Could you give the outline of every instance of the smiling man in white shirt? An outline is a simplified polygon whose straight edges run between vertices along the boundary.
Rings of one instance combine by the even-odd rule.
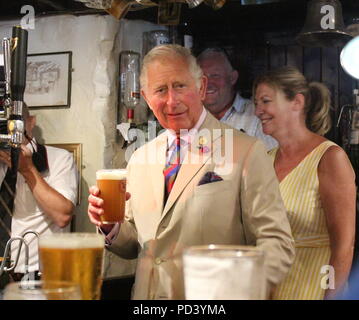
[[[250,99],[245,99],[234,89],[238,79],[238,71],[233,68],[226,52],[220,48],[207,48],[198,55],[197,60],[204,73],[208,80],[206,95],[203,102],[205,107],[219,120],[233,127],[246,133],[251,136],[255,136],[263,142],[269,150],[277,146],[276,140],[269,136],[264,134],[262,130],[262,126],[259,118],[255,116],[255,108],[253,103]]]

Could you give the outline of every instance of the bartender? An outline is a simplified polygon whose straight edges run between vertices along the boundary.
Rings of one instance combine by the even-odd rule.
[[[10,153],[6,150],[0,150],[0,179],[1,183],[0,194],[0,211],[2,215],[0,226],[0,233],[1,239],[7,239],[11,236],[22,236],[25,231],[32,230],[41,235],[69,231],[73,212],[77,199],[77,188],[78,180],[76,168],[72,154],[65,150],[39,144],[33,136],[33,130],[36,124],[35,116],[30,115],[25,103],[23,109],[23,118],[25,122],[25,138],[22,144],[19,159],[17,179],[15,187],[15,197],[9,199],[8,195],[4,195],[4,200],[1,190],[7,189],[9,195],[13,192],[7,186],[6,175],[11,164]],[[30,278],[34,279],[38,278],[39,265],[37,237],[33,234],[27,234],[26,239],[29,245],[29,264]],[[14,272],[10,274],[11,280],[19,281],[24,276],[25,268],[25,249],[22,245],[19,261]],[[11,250],[11,260],[15,259],[18,249],[18,242],[13,242]],[[2,254],[6,242],[2,241],[0,248]]]

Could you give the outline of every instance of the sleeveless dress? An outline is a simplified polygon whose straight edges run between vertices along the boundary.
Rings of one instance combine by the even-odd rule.
[[[328,277],[328,268],[330,256],[329,238],[324,211],[321,204],[319,192],[319,181],[317,171],[319,163],[323,155],[329,147],[337,145],[330,141],[325,141],[320,144],[307,155],[280,183],[280,190],[286,209],[295,242],[295,259],[291,268],[283,282],[277,286],[273,298],[277,300],[319,300],[324,298],[326,280]],[[269,151],[274,161],[278,148]]]

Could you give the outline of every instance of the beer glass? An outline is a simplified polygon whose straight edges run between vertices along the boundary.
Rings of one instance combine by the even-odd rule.
[[[100,297],[100,293],[102,282],[103,256],[104,248],[104,240],[103,236],[93,233],[56,233],[56,234],[41,236],[39,242],[40,269],[42,273],[42,280],[46,282],[55,280],[62,281],[71,281],[80,284],[83,300],[98,300]]]
[[[123,221],[125,212],[126,192],[126,182],[127,170],[123,169],[103,169],[96,171],[97,185],[100,190],[100,196],[104,201],[104,213],[101,217],[102,223],[107,224],[114,224],[117,222]]]
[[[191,247],[185,250],[183,256],[185,293],[186,299],[191,300],[258,300],[265,299],[264,253],[256,248],[248,246],[240,246],[211,245],[207,246],[199,246]]]
[[[75,283],[66,281],[49,281],[45,282],[41,281],[21,281],[19,282],[14,282],[9,284],[5,287],[4,292],[3,299],[6,300],[81,300],[81,291],[79,285]]]

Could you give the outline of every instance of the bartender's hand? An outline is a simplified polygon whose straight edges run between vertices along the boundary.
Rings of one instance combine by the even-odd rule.
[[[0,151],[0,161],[9,167],[11,167],[11,158],[10,153],[9,151],[1,150]]]
[[[114,225],[108,224],[103,224],[100,217],[104,214],[103,205],[104,202],[102,198],[100,198],[100,192],[97,186],[92,186],[88,189],[90,194],[88,198],[89,205],[88,208],[88,215],[91,222],[92,223],[98,227],[99,227],[106,233],[110,232],[112,229]],[[130,193],[126,192],[126,200],[130,199]]]
[[[20,154],[19,157],[18,170],[26,179],[26,174],[29,173],[34,170],[38,171],[37,170],[32,160],[32,156],[33,154],[26,146],[22,145],[21,146]]]
[[[32,158],[32,153],[28,148],[23,145],[21,145],[20,155],[19,156],[18,171],[23,175],[27,172],[36,169],[33,163]],[[4,163],[9,167],[11,167],[11,158],[10,151],[0,150],[0,161]]]

